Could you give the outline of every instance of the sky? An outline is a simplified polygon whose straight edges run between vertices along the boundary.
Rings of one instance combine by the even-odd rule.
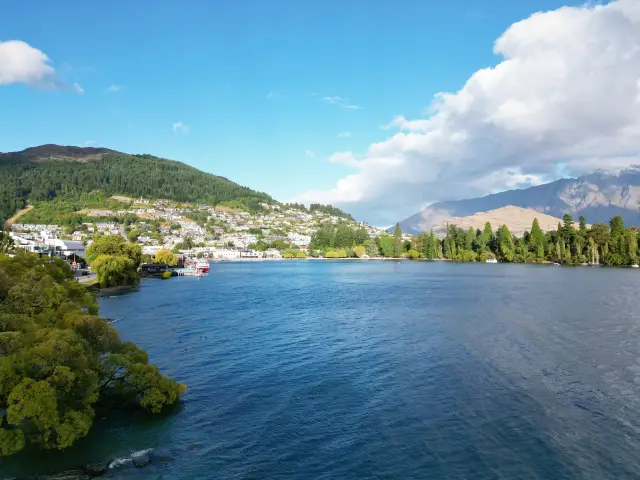
[[[386,225],[399,221],[435,201],[459,199],[533,185],[597,168],[616,168],[640,162],[640,0],[618,0],[601,4],[547,0],[451,0],[447,2],[354,0],[288,1],[207,0],[136,2],[116,0],[105,2],[30,0],[4,0],[0,17],[0,151],[14,151],[46,143],[106,147],[130,153],[148,153],[184,162],[287,201],[331,203],[374,225]]]

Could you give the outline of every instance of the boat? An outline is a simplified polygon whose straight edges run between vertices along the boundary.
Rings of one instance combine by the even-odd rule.
[[[640,265],[636,264],[632,264],[631,267],[632,268],[640,268]]]
[[[497,259],[493,258],[492,258],[485,260],[485,263],[497,264],[498,263]]]
[[[196,271],[206,273],[210,272],[209,271],[210,266],[208,262],[200,261],[198,261],[195,266],[196,270]]]

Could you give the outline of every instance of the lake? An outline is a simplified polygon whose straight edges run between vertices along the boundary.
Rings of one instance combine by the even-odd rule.
[[[101,299],[101,315],[118,320],[115,324],[123,339],[137,342],[163,371],[189,386],[181,406],[158,418],[142,415],[98,420],[88,439],[66,452],[50,454],[4,460],[0,467],[6,475],[75,467],[90,461],[122,459],[121,465],[109,470],[106,478],[227,479],[602,479],[640,478],[640,272],[630,269],[376,261],[299,261],[213,264],[208,277],[144,281],[139,291]],[[140,451],[156,452],[157,459],[143,469],[129,468],[125,460]]]

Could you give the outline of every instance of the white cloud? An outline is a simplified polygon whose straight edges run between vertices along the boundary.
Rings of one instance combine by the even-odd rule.
[[[83,89],[76,83],[69,85],[64,83],[50,64],[50,60],[46,54],[23,41],[17,40],[0,42],[0,85],[17,84],[25,84],[29,86],[38,88],[73,91],[77,93],[84,93]]]
[[[282,98],[282,94],[279,93],[275,91],[269,91],[266,97],[269,100],[279,99]]]
[[[308,149],[304,151],[306,156],[312,158],[310,157],[314,157],[314,152]]]
[[[343,165],[348,166],[355,167],[359,166],[359,162],[355,155],[351,152],[337,152],[329,157],[329,162]]]
[[[440,200],[467,198],[515,187],[522,187],[552,180],[563,174],[576,175],[597,165],[607,168],[610,163],[619,167],[636,162],[640,151],[640,110],[636,101],[640,94],[640,3],[636,0],[618,0],[605,5],[567,7],[534,15],[509,27],[495,42],[494,53],[501,58],[496,66],[476,71],[458,92],[437,94],[428,109],[428,117],[410,120],[399,115],[384,127],[400,129],[385,141],[372,144],[359,160],[350,163],[355,172],[341,179],[331,190],[309,192],[299,195],[296,201],[332,203],[375,223],[391,223],[417,211],[421,206]],[[327,97],[327,103],[340,104],[344,99]]]
[[[122,85],[112,84],[108,86],[106,90],[109,93],[119,93],[122,89]]]
[[[347,109],[362,109],[362,107],[351,103],[349,99],[347,98],[336,96],[327,96],[322,98],[323,101],[329,104],[335,105]]]
[[[182,134],[187,135],[190,131],[190,126],[186,124],[180,121],[181,122],[175,122],[172,127],[172,130],[174,134]]]
[[[347,131],[348,132],[342,132],[338,134],[338,137],[343,138],[348,138],[352,136],[352,133]]]

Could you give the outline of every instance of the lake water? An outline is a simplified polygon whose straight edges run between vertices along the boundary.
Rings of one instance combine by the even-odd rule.
[[[216,263],[207,277],[144,281],[140,291],[101,299],[101,315],[119,320],[115,325],[123,337],[147,349],[151,360],[173,377],[189,385],[182,406],[157,419],[142,414],[126,419],[99,419],[87,440],[66,452],[5,460],[0,466],[7,475],[79,466],[86,462],[130,457],[132,453],[151,449],[160,457],[142,470],[123,466],[110,469],[107,478],[233,479],[640,479],[640,272],[630,269],[582,268],[512,265],[456,264],[441,262],[304,262]]]

